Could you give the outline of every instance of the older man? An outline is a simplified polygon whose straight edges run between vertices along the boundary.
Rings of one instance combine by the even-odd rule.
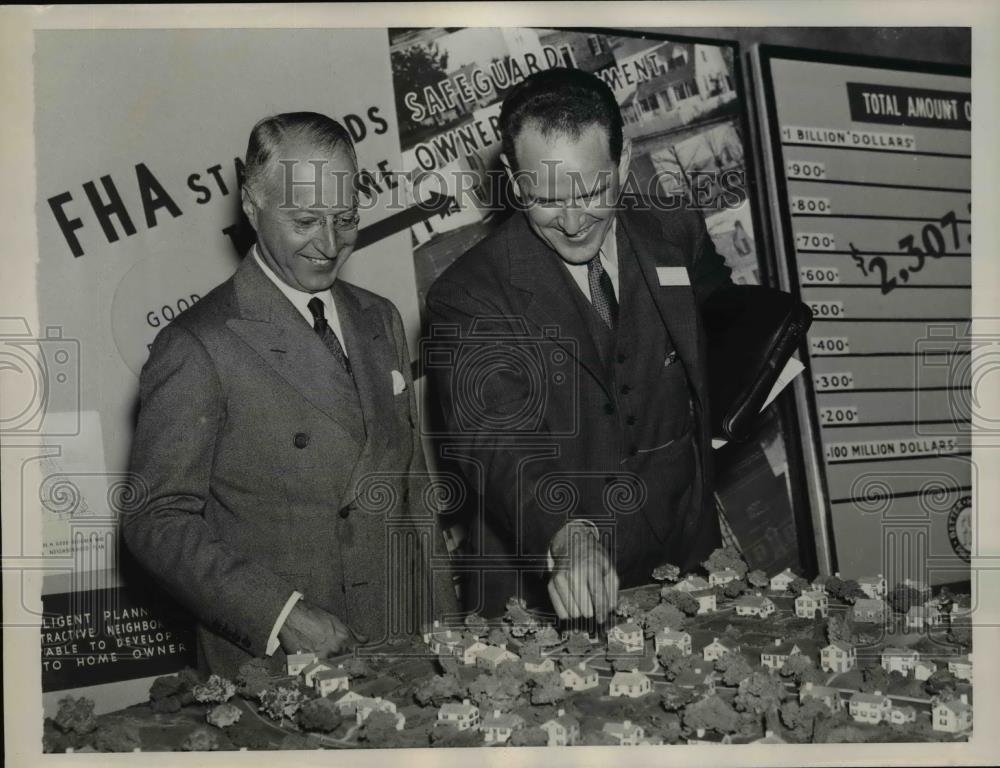
[[[730,271],[714,247],[701,216],[681,206],[633,197],[629,207],[621,205],[631,154],[613,92],[597,77],[577,70],[555,69],[534,74],[510,90],[501,109],[502,158],[521,210],[452,265],[433,286],[427,298],[436,361],[452,359],[455,365],[432,365],[447,422],[456,439],[450,447],[483,502],[478,534],[485,571],[478,590],[469,590],[479,610],[496,614],[513,591],[541,605],[550,603],[560,617],[603,617],[614,607],[618,587],[646,582],[655,566],[668,561],[691,569],[720,542],[719,524],[712,504],[704,333],[697,306],[714,289],[729,282]]]
[[[140,378],[141,401],[131,466],[147,498],[139,511],[122,519],[123,535],[133,553],[198,619],[199,667],[231,677],[245,660],[266,655],[278,671],[287,653],[311,651],[324,655],[341,652],[358,641],[377,643],[396,633],[415,630],[432,615],[455,609],[449,574],[433,570],[429,557],[444,550],[435,511],[426,506],[424,458],[415,428],[417,421],[406,339],[398,310],[387,300],[338,278],[358,238],[355,153],[348,133],[338,122],[316,113],[289,113],[267,118],[254,126],[247,149],[242,204],[258,240],[235,273],[158,334]]]

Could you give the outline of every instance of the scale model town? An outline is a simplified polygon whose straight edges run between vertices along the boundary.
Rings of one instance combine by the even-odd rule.
[[[621,592],[613,628],[598,637],[579,631],[558,631],[511,598],[504,618],[491,623],[473,614],[451,627],[436,622],[419,637],[392,645],[387,653],[320,659],[308,652],[288,656],[286,674],[275,678],[260,661],[245,664],[234,682],[214,676],[201,681],[191,669],[153,682],[148,703],[96,717],[89,699],[66,697],[54,719],[45,720],[44,745],[46,752],[420,747],[965,741],[972,729],[972,665],[969,597],[908,580],[889,589],[882,575],[844,580],[839,575],[808,581],[787,570],[771,576],[748,568],[734,549],[717,549],[704,564],[709,576],[680,576],[677,568],[666,564],[652,574],[659,583]]]

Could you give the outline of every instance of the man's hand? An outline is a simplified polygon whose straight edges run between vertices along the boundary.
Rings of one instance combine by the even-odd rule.
[[[617,605],[618,580],[617,573],[600,543],[595,529],[586,523],[571,521],[554,536],[549,548],[554,562],[548,586],[549,595],[559,618],[564,620],[578,617],[595,618],[601,623]]]
[[[367,638],[356,633],[334,615],[318,607],[305,605],[304,601],[299,600],[290,612],[278,634],[279,641],[285,653],[314,652],[320,658],[342,654],[358,642],[366,642]]]

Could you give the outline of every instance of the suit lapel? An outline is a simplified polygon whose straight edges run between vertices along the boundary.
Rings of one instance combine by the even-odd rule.
[[[357,419],[353,419],[345,412],[344,400],[354,397],[349,380],[337,370],[338,363],[295,308],[261,270],[249,253],[233,277],[239,315],[227,321],[227,326],[238,335],[277,373],[316,407],[340,425],[360,444],[366,439]]]
[[[577,289],[571,277],[558,261],[559,257],[529,228],[522,215],[514,213],[517,220],[511,223],[513,228],[508,237],[508,250],[511,284],[528,295],[523,308],[523,315],[540,330],[547,326],[556,326],[558,334],[553,340],[582,365],[609,396],[606,370],[590,332],[570,293]]]
[[[394,413],[391,386],[391,372],[397,365],[391,341],[386,335],[377,305],[364,303],[350,285],[338,280],[332,289],[363,413],[366,435],[363,455],[373,467],[391,440],[391,431],[381,426],[380,422],[388,415]]]
[[[705,383],[702,379],[697,332],[698,315],[693,291],[690,285],[661,286],[656,271],[656,266],[688,268],[687,256],[668,229],[658,226],[658,217],[640,215],[624,208],[619,214],[618,241],[620,255],[631,252],[653,297],[658,311],[673,341],[676,351],[691,379],[694,395],[700,402]]]

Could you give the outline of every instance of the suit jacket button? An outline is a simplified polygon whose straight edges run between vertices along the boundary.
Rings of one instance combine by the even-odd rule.
[[[350,514],[350,506],[345,506],[340,509],[338,513],[342,519],[347,519]]]
[[[293,441],[296,448],[303,449],[308,446],[310,441],[310,437],[308,433],[299,432],[294,435],[294,439]]]

